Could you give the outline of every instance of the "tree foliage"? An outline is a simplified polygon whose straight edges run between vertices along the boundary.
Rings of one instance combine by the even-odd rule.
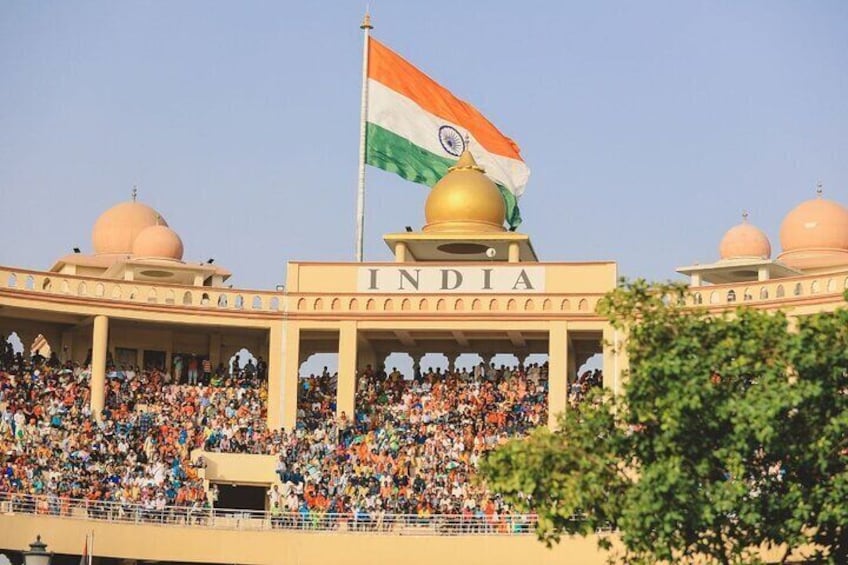
[[[560,416],[560,432],[539,430],[524,440],[514,440],[491,453],[481,466],[486,481],[519,508],[539,513],[538,537],[549,544],[558,541],[562,534],[586,535],[607,527],[617,531],[625,549],[624,560],[631,563],[686,562],[701,558],[720,563],[756,562],[759,547],[785,545],[788,551],[814,543],[820,550],[817,561],[848,564],[848,312],[841,310],[789,320],[785,314],[745,308],[721,315],[684,305],[685,287],[678,285],[653,285],[639,281],[624,283],[603,300],[599,311],[628,336],[629,373],[623,394],[618,399],[603,391]]]

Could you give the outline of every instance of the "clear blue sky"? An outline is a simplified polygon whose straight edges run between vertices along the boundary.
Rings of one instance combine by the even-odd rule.
[[[848,1],[573,2],[396,2],[373,0],[375,35],[480,110],[520,145],[533,174],[521,204],[527,231],[543,260],[615,259],[624,275],[669,278],[677,266],[716,259],[719,238],[746,207],[779,251],[779,221],[795,204],[814,195],[815,181],[822,179],[827,196],[848,205]],[[187,260],[214,259],[234,272],[235,286],[270,288],[283,281],[286,260],[352,260],[359,104],[362,2],[111,2],[0,2],[0,199],[6,242],[0,248],[0,264],[45,268],[76,245],[90,251],[90,228],[101,211],[129,197],[132,184],[138,184],[141,200],[159,209],[184,240]],[[427,189],[374,169],[368,171],[366,258],[389,259],[381,234],[421,225]]]

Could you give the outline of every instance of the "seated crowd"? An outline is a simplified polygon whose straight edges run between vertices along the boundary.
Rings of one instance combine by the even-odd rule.
[[[0,499],[11,493],[44,494],[45,513],[63,511],[70,499],[136,504],[153,514],[171,506],[188,507],[201,513],[211,505],[202,474],[189,457],[194,450],[276,455],[280,483],[269,490],[271,515],[283,519],[311,520],[331,512],[366,518],[393,513],[426,517],[443,514],[491,518],[510,513],[505,503],[475,479],[477,464],[486,451],[547,421],[547,365],[493,369],[480,366],[471,371],[418,371],[408,380],[395,370],[389,373],[368,367],[357,376],[356,413],[335,418],[336,377],[327,371],[300,381],[297,428],[291,431],[269,430],[266,425],[267,385],[252,372],[237,371],[197,385],[178,382],[166,371],[110,367],[107,372],[107,394],[100,423],[89,413],[89,370],[78,365],[40,358],[29,359],[0,349]]]

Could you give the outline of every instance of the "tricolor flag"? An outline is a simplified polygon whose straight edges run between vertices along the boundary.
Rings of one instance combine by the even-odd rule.
[[[365,163],[395,173],[408,180],[430,186],[435,184],[457,160],[467,144],[476,161],[499,187],[506,203],[507,221],[514,230],[521,222],[517,201],[523,192],[529,176],[529,169],[522,159],[518,145],[502,133],[473,106],[461,100],[407,61],[379,42],[370,37],[368,47],[368,98]]]

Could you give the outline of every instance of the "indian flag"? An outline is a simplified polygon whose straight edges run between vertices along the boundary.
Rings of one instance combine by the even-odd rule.
[[[507,221],[514,230],[521,222],[517,201],[522,194],[529,177],[529,169],[521,157],[519,148],[515,142],[503,134],[474,107],[460,99],[380,42],[370,38],[368,49],[368,97],[365,160],[367,164],[395,173],[407,180],[431,186],[444,176],[467,146],[477,162],[500,188],[507,207]]]

